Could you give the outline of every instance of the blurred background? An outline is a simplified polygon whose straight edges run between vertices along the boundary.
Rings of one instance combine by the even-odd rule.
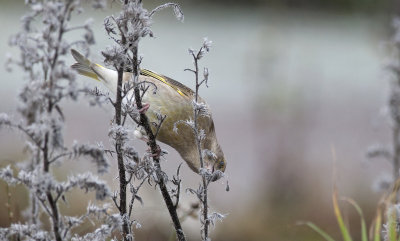
[[[389,162],[368,160],[365,153],[371,144],[390,145],[391,131],[387,112],[385,108],[389,91],[389,83],[384,65],[388,54],[384,47],[391,34],[391,19],[397,8],[397,1],[357,0],[315,0],[189,1],[179,1],[185,15],[184,24],[176,21],[170,9],[163,11],[154,18],[153,30],[155,38],[145,38],[140,44],[140,52],[143,57],[142,66],[173,78],[189,86],[193,86],[193,75],[182,70],[193,65],[187,49],[200,47],[204,36],[214,41],[211,51],[200,63],[210,69],[210,87],[202,89],[200,93],[208,102],[212,109],[219,142],[222,146],[228,163],[226,174],[231,191],[225,192],[226,180],[219,181],[210,187],[210,209],[228,215],[224,222],[218,222],[212,232],[212,240],[323,240],[306,226],[296,225],[300,221],[313,221],[336,238],[340,237],[333,211],[331,199],[333,168],[337,168],[337,181],[340,195],[355,199],[364,211],[369,225],[374,217],[378,201],[382,194],[374,189],[377,180],[391,176],[391,166]],[[75,139],[82,143],[102,142],[106,146],[110,146],[107,134],[113,114],[111,107],[92,108],[84,97],[77,102],[63,102],[66,117],[65,142],[69,147]],[[145,204],[135,206],[135,217],[143,226],[135,232],[137,240],[167,240],[172,233],[169,218],[160,194],[151,187],[146,187],[140,192]],[[19,51],[8,46],[9,36],[19,31],[21,15],[28,11],[22,1],[0,0],[0,54],[17,56]],[[24,75],[17,67],[11,73],[0,67],[0,112],[7,112],[17,117],[17,93],[24,83]],[[23,135],[3,129],[0,133],[0,168],[10,164],[15,165],[25,158]],[[112,43],[106,36],[102,25],[104,17],[118,12],[119,6],[114,2],[108,11],[88,11],[74,18],[77,23],[93,17],[96,43],[91,49],[91,58],[102,63],[100,51]],[[71,160],[53,169],[60,181],[73,173],[95,170],[88,160]],[[15,214],[14,221],[23,220],[22,212],[27,206],[28,195],[23,187],[10,187],[12,208]],[[77,190],[70,195],[68,204],[61,208],[69,215],[79,214],[86,209],[87,199],[94,197]],[[8,226],[6,184],[0,181],[0,227]],[[354,210],[342,202],[345,214],[354,236],[359,235],[359,220]],[[200,235],[197,218],[187,218],[183,224],[190,240],[197,240]],[[174,150],[164,146],[171,153],[162,165],[171,175],[182,161]],[[184,164],[182,170],[184,180],[183,188],[196,187],[201,180]],[[109,158],[113,165],[109,173],[103,176],[115,190],[117,171],[115,159]],[[181,215],[195,200],[190,194],[182,193]],[[163,1],[144,1],[145,8],[152,9]],[[90,79],[78,77],[82,85],[96,86]],[[82,233],[94,228],[89,225],[75,231]],[[142,154],[145,148],[138,140],[135,145]],[[4,56],[0,60],[0,66],[5,66]],[[65,60],[73,63],[72,57]]]

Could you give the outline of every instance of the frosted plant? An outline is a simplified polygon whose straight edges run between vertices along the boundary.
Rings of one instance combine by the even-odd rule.
[[[195,194],[201,204],[201,213],[200,217],[201,227],[201,232],[202,240],[209,241],[209,225],[215,226],[215,221],[224,219],[226,215],[214,212],[210,215],[209,213],[208,196],[208,186],[214,181],[219,179],[224,176],[224,173],[219,170],[212,172],[205,167],[204,157],[206,156],[217,157],[211,150],[202,149],[202,143],[205,139],[205,131],[199,128],[199,117],[204,116],[209,116],[210,114],[207,106],[205,103],[199,102],[199,89],[204,83],[208,88],[208,83],[209,73],[208,68],[204,67],[202,80],[200,74],[199,62],[205,55],[210,50],[212,42],[206,38],[204,38],[203,43],[199,50],[189,49],[188,51],[193,59],[194,69],[184,69],[191,72],[195,75],[195,97],[193,101],[193,120],[178,121],[174,126],[174,131],[177,131],[177,124],[184,124],[192,129],[194,134],[197,147],[199,154],[201,168],[200,169],[200,174],[202,177],[202,182],[196,190],[188,187],[187,192]],[[229,190],[228,183],[226,190]]]
[[[28,154],[27,160],[20,164],[16,172],[9,166],[0,171],[0,177],[10,185],[23,184],[29,192],[30,200],[29,214],[25,222],[20,224],[12,224],[9,228],[0,228],[0,239],[33,240],[55,240],[59,241],[68,239],[83,240],[94,240],[88,237],[106,238],[114,230],[119,229],[120,222],[108,221],[99,229],[94,232],[81,237],[72,234],[71,229],[79,225],[93,214],[110,221],[111,217],[107,212],[101,212],[90,208],[91,212],[77,217],[69,217],[62,214],[58,206],[60,201],[66,201],[65,193],[74,188],[78,188],[96,193],[96,199],[104,200],[112,196],[111,192],[105,183],[91,173],[70,176],[64,181],[59,181],[53,176],[51,166],[56,163],[60,163],[67,159],[75,159],[82,156],[89,157],[95,164],[99,173],[107,172],[109,164],[102,145],[81,144],[75,143],[71,149],[64,145],[64,114],[60,102],[65,99],[76,100],[81,92],[76,85],[74,73],[64,59],[69,52],[70,47],[77,46],[88,51],[88,46],[94,43],[93,33],[90,27],[90,20],[79,26],[72,26],[70,22],[73,15],[81,13],[80,0],[26,0],[26,4],[31,10],[22,17],[22,30],[10,38],[10,45],[20,48],[20,57],[16,59],[9,58],[9,63],[14,64],[23,70],[26,75],[26,83],[20,92],[18,109],[20,118],[11,118],[5,113],[0,113],[0,128],[9,128],[23,133],[26,140],[26,147]],[[81,39],[75,40],[68,39],[64,36],[71,31],[80,31],[84,34]],[[51,231],[44,229],[39,218],[44,215],[50,219]],[[105,6],[105,1],[92,1],[93,7],[97,8]]]
[[[157,91],[156,87],[145,81],[139,81],[139,67],[141,59],[138,55],[139,40],[147,36],[152,37],[151,20],[154,14],[170,6],[179,20],[183,20],[183,15],[179,6],[171,2],[157,7],[150,12],[143,8],[141,1],[137,0],[121,0],[122,9],[118,16],[110,16],[105,18],[104,25],[107,35],[114,41],[114,45],[102,52],[106,64],[113,67],[118,72],[118,80],[116,88],[116,99],[110,101],[115,110],[115,116],[109,134],[115,146],[115,151],[117,158],[119,173],[118,179],[120,183],[119,192],[115,192],[113,199],[115,204],[118,209],[123,220],[122,231],[124,240],[133,240],[132,226],[136,221],[131,219],[134,200],[142,201],[138,193],[146,179],[149,183],[154,183],[159,187],[174,225],[178,240],[186,240],[177,214],[177,204],[179,200],[180,185],[179,168],[172,182],[175,187],[169,191],[167,185],[169,178],[162,170],[160,164],[160,158],[164,153],[156,143],[156,137],[165,117],[159,113],[157,115],[158,123],[150,123],[145,113],[141,111],[145,108],[142,102],[143,95],[150,90]],[[139,158],[135,150],[128,145],[131,139],[128,134],[129,130],[125,125],[127,118],[132,118],[146,133],[150,152]],[[123,84],[123,74],[126,70],[133,73],[130,80]],[[127,192],[128,184],[132,200],[128,201]],[[150,124],[156,125],[156,130],[153,134]],[[133,180],[138,180],[139,184],[135,185]],[[172,198],[176,199],[174,205]]]
[[[396,182],[400,176],[400,102],[400,61],[399,57],[400,51],[400,18],[394,18],[392,24],[393,30],[393,34],[387,45],[391,54],[388,61],[385,66],[390,75],[390,85],[388,102],[386,108],[390,116],[390,121],[392,133],[392,142],[390,143],[391,147],[387,147],[383,145],[376,145],[371,147],[368,151],[368,158],[380,158],[384,160],[388,160],[392,165],[392,183]],[[381,184],[383,185],[377,185],[384,187],[389,185]]]
[[[392,147],[387,147],[381,144],[373,146],[368,150],[368,158],[379,158],[388,161],[392,164],[392,175],[382,175],[374,184],[375,189],[388,191],[387,192],[384,203],[387,214],[386,215],[386,222],[382,225],[383,240],[397,240],[399,233],[399,205],[400,163],[400,58],[400,19],[397,17],[392,20],[393,34],[387,46],[389,49],[390,54],[389,59],[385,66],[390,75],[390,83],[389,96],[386,109],[390,117],[391,131],[392,137],[390,145]]]
[[[139,41],[145,37],[154,35],[151,29],[152,17],[159,11],[166,8],[172,8],[178,20],[183,20],[183,15],[179,5],[172,3],[163,4],[150,11],[144,9],[140,0],[121,0],[122,11],[116,16],[106,17],[104,21],[105,32],[115,43],[102,52],[106,64],[111,66],[119,73],[115,99],[97,90],[79,89],[75,81],[75,73],[63,59],[72,47],[79,47],[89,53],[89,45],[94,44],[94,36],[90,26],[90,20],[79,26],[71,26],[70,21],[74,13],[81,13],[80,0],[27,0],[26,3],[32,10],[22,18],[23,29],[9,40],[11,45],[19,47],[21,54],[19,59],[10,58],[6,66],[10,69],[14,63],[27,74],[27,82],[20,92],[20,101],[18,109],[21,119],[10,118],[6,113],[0,113],[0,127],[13,129],[22,132],[26,138],[26,146],[29,154],[27,160],[16,168],[8,166],[0,170],[0,177],[10,185],[23,184],[30,192],[30,215],[24,224],[13,224],[8,228],[0,228],[0,239],[69,240],[103,240],[111,238],[116,239],[111,235],[120,234],[124,240],[134,240],[133,229],[141,226],[133,217],[133,205],[135,201],[143,202],[138,192],[145,183],[159,187],[175,229],[178,240],[186,240],[177,212],[181,191],[180,164],[175,175],[171,178],[161,169],[160,160],[167,152],[160,149],[156,141],[157,136],[166,116],[160,113],[156,113],[156,121],[151,123],[142,110],[147,107],[142,102],[142,98],[147,91],[157,92],[157,88],[154,84],[138,80],[141,59],[138,54]],[[98,143],[79,143],[75,141],[70,149],[64,144],[63,129],[65,116],[60,102],[64,99],[77,100],[83,92],[91,105],[110,103],[114,107],[115,115],[108,131],[109,137],[114,149],[108,150]],[[195,134],[201,165],[200,173],[203,182],[197,190],[187,189],[198,196],[201,203],[202,240],[209,240],[208,227],[225,216],[217,213],[208,214],[207,188],[209,184],[223,176],[221,171],[210,172],[203,164],[203,157],[216,157],[212,151],[199,147],[205,138],[205,131],[198,128],[197,118],[209,115],[207,104],[198,102],[198,91],[200,86],[208,82],[208,69],[204,68],[203,75],[204,79],[199,81],[198,61],[209,51],[211,42],[206,39],[199,51],[189,50],[195,61],[196,87],[193,120],[182,120],[182,123],[190,126]],[[66,159],[76,159],[83,156],[95,164],[100,175],[108,171],[110,157],[118,163],[118,172],[119,189],[115,191],[110,190],[105,182],[90,172],[69,176],[65,181],[57,181],[50,168],[55,163],[61,164]],[[113,214],[109,204],[99,207],[89,203],[86,213],[74,217],[63,215],[58,208],[58,202],[67,200],[64,194],[75,188],[95,193],[96,199],[104,201],[112,200],[119,213]],[[140,156],[132,144],[134,131],[126,125],[127,119],[131,119],[145,131],[149,152]],[[70,230],[93,218],[100,220],[102,225],[92,232],[80,236]],[[65,34],[71,31],[83,31],[82,39],[66,41]],[[44,230],[39,218],[43,214],[50,219],[52,230]],[[93,8],[105,8],[105,1],[92,0]],[[122,82],[124,70],[132,72],[132,78],[126,82]],[[187,215],[191,215],[198,209],[199,205],[194,205]],[[151,126],[155,126],[154,133]]]

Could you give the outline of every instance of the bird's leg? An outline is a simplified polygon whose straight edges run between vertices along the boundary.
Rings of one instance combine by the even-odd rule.
[[[150,147],[146,150],[150,153],[152,154],[149,156],[153,157],[157,157],[155,158],[159,159],[161,155],[161,149],[159,145],[157,143],[156,148],[157,148],[155,153],[151,153],[151,149]]]
[[[143,103],[142,107],[143,108],[139,109],[139,113],[141,114],[145,114],[149,108],[150,106],[150,104],[148,103]]]

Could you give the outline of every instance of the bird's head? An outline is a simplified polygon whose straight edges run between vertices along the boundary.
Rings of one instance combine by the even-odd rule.
[[[216,162],[215,160],[213,167],[213,171],[220,170],[218,171],[225,172],[226,166],[226,161],[223,155],[221,156],[216,158]]]
[[[216,181],[222,177],[224,172],[225,172],[226,166],[227,163],[223,153],[222,150],[218,144],[217,144],[208,155],[206,155],[205,161],[207,169],[209,169],[213,175],[212,181]]]

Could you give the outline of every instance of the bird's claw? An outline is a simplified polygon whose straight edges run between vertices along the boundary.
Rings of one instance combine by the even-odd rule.
[[[159,159],[161,155],[162,150],[161,149],[159,145],[156,145],[156,150],[153,154],[152,151],[150,147],[147,149],[147,152],[151,153],[150,156],[154,158]]]
[[[143,108],[139,109],[139,113],[141,114],[145,114],[149,108],[150,106],[150,104],[148,103],[143,103],[142,107]]]

